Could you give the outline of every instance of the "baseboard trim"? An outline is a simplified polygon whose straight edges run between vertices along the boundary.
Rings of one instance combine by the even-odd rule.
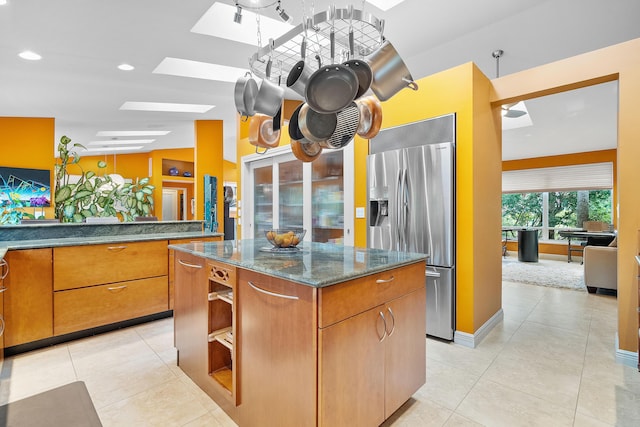
[[[615,342],[616,350],[615,359],[617,363],[636,368],[639,366],[639,353],[620,349],[619,346],[618,335],[616,332]]]
[[[494,327],[502,321],[504,317],[504,313],[501,307],[494,315],[477,330],[473,335],[465,332],[457,331],[454,332],[454,343],[471,348],[475,348],[489,333]]]

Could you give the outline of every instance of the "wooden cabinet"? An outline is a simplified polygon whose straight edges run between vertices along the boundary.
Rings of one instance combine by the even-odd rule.
[[[13,250],[7,252],[4,259],[8,262],[9,271],[4,283],[7,289],[4,293],[4,317],[5,321],[4,342],[5,347],[10,347],[50,337],[53,333],[52,248],[45,249]]]
[[[0,372],[1,372],[3,363],[4,355],[4,333],[5,329],[4,310],[4,293],[7,289],[4,284],[4,280],[8,273],[8,264],[3,258],[0,262]]]
[[[169,248],[168,274],[169,274],[168,290],[169,306],[169,310],[173,310],[174,306],[174,297],[175,275],[174,273],[175,251]],[[212,237],[201,237],[189,239],[177,239],[169,240],[169,245],[179,244],[200,243],[219,241],[222,241],[223,236],[214,236]]]
[[[235,334],[233,307],[236,296],[234,295],[236,276],[234,267],[214,262],[180,251],[175,252],[175,296],[174,315],[175,345],[178,351],[178,365],[193,381],[216,401],[232,418],[236,421],[236,371],[233,367],[235,358],[235,346],[224,339],[227,331],[231,331],[234,343],[236,339]]]
[[[63,290],[151,277],[164,276],[168,275],[167,240],[160,241],[134,242],[80,246],[58,247],[54,249],[54,291]]]
[[[341,425],[347,418],[352,426],[364,426],[379,425],[395,411],[425,383],[426,375],[425,359],[426,355],[426,289],[424,285],[424,264],[410,266],[321,289],[321,319],[329,326],[319,329],[319,426]],[[340,312],[343,320],[334,322]],[[367,294],[362,294],[365,286],[370,290]],[[371,308],[370,305],[382,302],[384,302]],[[357,294],[364,297],[357,300]]]
[[[136,318],[164,311],[167,309],[167,285],[166,276],[88,287],[72,290],[54,292],[54,334],[59,335]]]
[[[53,248],[53,275],[54,335],[60,335],[140,317],[168,310],[168,287],[167,240],[156,241],[62,247]]]
[[[317,380],[317,346],[316,342],[317,328],[316,289],[253,272],[241,269],[238,273],[237,341],[238,349],[239,373],[239,425],[262,426],[296,427],[316,425]]]

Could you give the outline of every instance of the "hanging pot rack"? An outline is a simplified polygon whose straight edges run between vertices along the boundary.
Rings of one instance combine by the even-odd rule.
[[[276,39],[270,39],[268,44],[259,48],[249,59],[249,65],[252,72],[260,78],[267,78],[267,66],[270,57],[272,62],[281,64],[282,76],[272,74],[268,79],[278,84],[279,76],[282,83],[286,82],[286,76],[301,57],[302,42],[306,35],[306,60],[315,68],[319,60],[324,65],[331,64],[329,36],[333,26],[335,33],[335,42],[336,62],[342,62],[348,60],[349,44],[349,32],[353,30],[354,40],[354,54],[356,58],[362,58],[374,52],[383,42],[384,21],[363,10],[348,8],[335,9],[335,16],[331,17],[330,11],[323,11],[305,19],[291,30]]]

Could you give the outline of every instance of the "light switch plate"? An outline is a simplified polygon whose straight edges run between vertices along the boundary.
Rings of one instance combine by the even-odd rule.
[[[356,207],[356,218],[365,218],[365,208],[363,207]]]

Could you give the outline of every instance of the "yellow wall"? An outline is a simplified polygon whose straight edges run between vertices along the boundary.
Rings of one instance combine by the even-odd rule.
[[[55,180],[54,175],[55,155],[54,157],[55,122],[53,118],[32,118],[10,117],[0,117],[0,166],[23,168],[46,169],[51,170],[50,179],[53,194]],[[54,219],[54,208],[44,208],[45,218]],[[51,200],[52,206],[55,200]]]
[[[637,232],[640,227],[640,194],[637,187],[640,180],[640,169],[637,164],[640,157],[640,145],[638,141],[640,133],[640,107],[637,101],[640,97],[640,38],[630,41],[492,80],[493,88],[491,99],[494,110],[499,112],[501,104],[565,91],[617,79],[619,87],[617,162],[618,246],[618,327],[619,349],[636,353],[638,349],[638,315],[636,309],[638,304],[637,277],[637,266],[634,257],[638,252]]]
[[[195,123],[195,149],[194,153],[195,167],[194,185],[196,209],[196,218],[204,221],[204,175],[206,174],[217,178],[217,205],[219,208],[217,214],[218,227],[217,232],[223,232],[224,222],[224,213],[222,208],[224,200],[223,187],[224,172],[223,151],[223,122],[219,120],[197,120]]]
[[[499,113],[492,111],[489,104],[490,82],[471,62],[418,80],[419,90],[415,92],[405,89],[383,104],[383,127],[387,128],[446,114],[456,113],[456,206],[456,278],[457,284],[456,307],[456,331],[472,334],[501,309],[500,220],[501,147],[500,142],[501,125]],[[356,170],[361,171],[356,177],[356,190],[366,192],[366,155],[356,155]]]

